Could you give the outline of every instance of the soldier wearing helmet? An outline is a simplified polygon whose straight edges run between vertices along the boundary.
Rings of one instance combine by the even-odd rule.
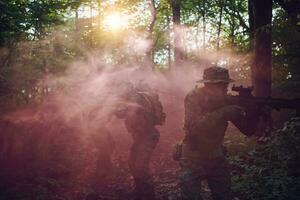
[[[228,164],[225,157],[225,153],[223,143],[225,133],[229,120],[236,126],[246,135],[252,135],[255,131],[257,125],[257,121],[254,116],[254,113],[234,105],[227,106],[222,102],[222,98],[227,94],[227,90],[229,83],[233,81],[230,77],[227,69],[217,66],[213,66],[204,70],[203,79],[197,82],[204,83],[204,87],[197,87],[188,93],[184,101],[185,110],[184,127],[185,135],[182,141],[175,146],[173,158],[180,162],[181,169],[180,180],[182,200],[198,200],[202,199],[200,195],[201,181],[207,180],[209,186],[214,200],[228,200],[232,198],[231,193],[230,172]]]

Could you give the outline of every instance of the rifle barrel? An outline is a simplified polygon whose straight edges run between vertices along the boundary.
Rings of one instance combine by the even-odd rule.
[[[275,109],[291,109],[300,110],[300,100],[299,98],[291,99],[286,99],[267,97],[257,97],[251,96],[247,97],[243,96],[238,96],[228,95],[227,99],[226,100],[229,104],[233,104],[245,106],[251,104],[262,106],[269,106]]]

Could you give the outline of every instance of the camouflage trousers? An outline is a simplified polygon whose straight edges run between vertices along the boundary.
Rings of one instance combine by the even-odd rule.
[[[183,200],[202,200],[201,193],[201,182],[206,179],[211,190],[211,195],[214,200],[232,200],[231,193],[231,186],[230,171],[228,163],[224,157],[223,157],[213,159],[204,161],[195,165],[191,164],[190,162],[183,159],[181,163],[182,168],[180,176],[181,194]]]
[[[152,135],[150,136],[145,137],[147,138],[143,138],[135,140],[134,141],[130,151],[129,162],[129,168],[132,175],[134,179],[135,185],[135,191],[137,199],[143,200],[146,199],[152,200],[156,198],[155,197],[153,179],[150,173],[149,165],[152,154],[157,144],[159,139],[159,135],[157,134]]]

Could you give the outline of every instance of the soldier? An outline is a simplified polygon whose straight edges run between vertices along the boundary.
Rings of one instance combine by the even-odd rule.
[[[153,180],[149,170],[149,165],[152,154],[159,140],[160,135],[158,131],[155,127],[157,125],[162,125],[165,120],[165,114],[159,99],[158,95],[152,92],[149,87],[144,84],[141,84],[137,87],[130,83],[126,83],[126,91],[122,98],[123,105],[116,113],[117,117],[124,118],[127,131],[132,134],[133,142],[130,150],[129,163],[129,168],[135,183],[135,192],[136,198],[141,200],[146,199],[155,199]]]
[[[223,141],[229,120],[242,131],[247,137],[254,133],[258,123],[257,116],[255,119],[255,109],[244,109],[238,106],[233,105],[227,106],[222,103],[222,99],[227,93],[228,84],[233,81],[229,76],[228,70],[217,66],[213,66],[204,70],[203,80],[198,81],[204,83],[204,87],[200,88],[197,87],[187,94],[185,101],[185,115],[184,124],[185,136],[181,143],[177,143],[173,157],[180,162],[181,168],[180,180],[182,200],[201,200],[200,191],[202,180],[207,180],[209,186],[214,200],[228,200],[232,199],[231,192],[230,172],[228,164],[225,158],[225,152],[223,146]]]

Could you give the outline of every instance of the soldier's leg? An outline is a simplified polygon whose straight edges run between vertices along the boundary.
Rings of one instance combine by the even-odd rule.
[[[199,172],[196,170],[187,168],[183,168],[180,174],[180,178],[181,196],[182,200],[202,200],[201,193],[201,177],[199,176]]]
[[[232,199],[231,186],[231,181],[229,165],[225,159],[222,159],[222,160],[218,162],[211,172],[208,178],[208,183],[211,190],[213,200],[230,200]]]
[[[136,146],[134,156],[135,154],[135,158],[131,164],[132,164],[132,174],[134,178],[136,187],[136,191],[138,195],[139,195],[141,199],[154,199],[154,188],[152,176],[150,174],[149,166],[151,157],[154,149],[158,141],[158,140],[154,141],[144,141],[138,142]]]

